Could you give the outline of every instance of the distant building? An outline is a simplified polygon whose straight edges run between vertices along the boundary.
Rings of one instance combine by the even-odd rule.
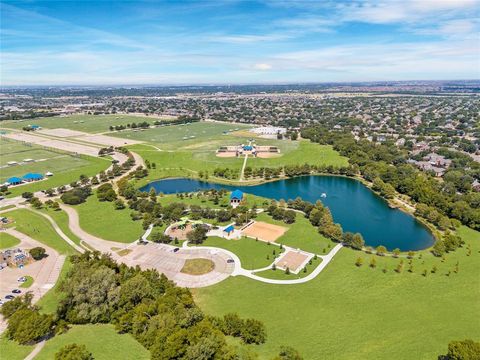
[[[241,191],[237,189],[238,190],[233,191],[230,196],[230,205],[235,208],[243,201],[244,197],[244,193]]]

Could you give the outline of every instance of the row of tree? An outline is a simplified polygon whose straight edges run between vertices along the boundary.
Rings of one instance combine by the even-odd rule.
[[[424,204],[434,208],[441,214],[448,217],[457,219],[466,225],[474,229],[480,229],[480,193],[471,191],[471,187],[465,187],[465,177],[469,180],[480,179],[480,164],[471,161],[466,168],[455,167],[446,173],[442,183],[431,175],[421,171],[407,162],[408,156],[407,151],[397,148],[391,141],[379,144],[365,140],[355,140],[351,134],[339,132],[331,132],[321,126],[312,126],[302,129],[302,137],[307,138],[314,142],[332,145],[340,154],[349,158],[350,164],[357,167],[364,178],[369,181],[374,181],[377,177],[400,193],[408,195],[415,202]],[[377,186],[381,184],[377,180]]]

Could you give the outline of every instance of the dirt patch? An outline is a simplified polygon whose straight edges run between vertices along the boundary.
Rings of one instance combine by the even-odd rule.
[[[61,150],[68,152],[82,154],[92,156],[98,156],[99,149],[96,147],[74,143],[62,140],[56,140],[44,137],[23,133],[10,133],[3,136],[19,141],[22,141],[35,144],[49,148],[53,148]]]
[[[298,270],[301,265],[308,259],[308,255],[305,254],[300,252],[294,251],[288,251],[288,252],[284,254],[281,258],[276,264],[276,266],[282,268],[286,269],[287,267],[294,272]]]
[[[216,155],[218,157],[225,158],[236,157],[236,152],[217,152]]]
[[[214,270],[215,266],[214,262],[208,259],[200,258],[196,258],[198,259],[187,259],[184,264],[183,268],[181,270],[182,273],[193,275],[203,275],[208,273]]]
[[[253,238],[257,238],[260,240],[268,242],[274,242],[285,233],[288,229],[287,227],[271,224],[263,222],[254,222],[253,224],[248,226],[242,230],[242,234],[249,237]]]
[[[108,146],[113,146],[118,147],[126,145],[130,145],[142,143],[141,141],[131,140],[130,139],[118,138],[105,135],[90,135],[86,134],[88,135],[82,136],[77,138],[77,140]]]
[[[283,155],[278,153],[263,152],[259,152],[258,154],[257,152],[257,157],[260,158],[273,158],[280,157]]]
[[[192,231],[193,228],[191,224],[187,224],[184,226],[171,226],[166,233],[168,235],[173,239],[177,238],[179,240],[186,240],[187,238],[187,234]]]
[[[76,137],[80,136],[89,135],[89,134],[85,132],[68,129],[61,128],[57,128],[55,129],[43,129],[39,131],[38,132],[38,133],[52,136],[64,138],[65,137]]]

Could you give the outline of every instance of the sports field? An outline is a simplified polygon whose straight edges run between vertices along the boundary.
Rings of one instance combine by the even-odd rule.
[[[121,125],[126,125],[133,122],[137,123],[145,121],[152,123],[158,119],[154,118],[126,115],[71,115],[73,116],[51,117],[23,120],[23,121],[14,120],[2,122],[2,128],[21,129],[25,126],[35,124],[47,129],[62,128],[93,133],[97,133],[108,132],[110,126]]]
[[[446,256],[446,260],[435,258],[427,252],[422,252],[422,258],[415,257],[412,272],[408,272],[409,266],[407,258],[403,270],[400,274],[394,271],[401,259],[375,256],[377,263],[375,268],[368,267],[372,256],[345,248],[341,250],[323,272],[314,280],[300,285],[286,286],[265,284],[241,277],[235,277],[213,286],[194,290],[196,300],[204,310],[211,314],[220,315],[230,312],[236,312],[243,317],[255,317],[267,325],[268,341],[255,349],[266,359],[273,357],[280,344],[291,345],[300,351],[305,359],[436,359],[438,355],[445,352],[449,341],[469,338],[478,340],[480,336],[480,311],[478,275],[480,271],[480,233],[462,226],[459,233],[472,248],[472,254],[468,257],[466,246]],[[354,265],[358,256],[364,257],[364,265],[359,268]],[[457,274],[454,270],[458,261],[460,267]],[[426,278],[421,274],[425,268],[427,272]],[[432,273],[433,266],[437,266],[437,271]]]
[[[0,164],[0,183],[4,182],[11,176],[21,177],[27,173],[31,172],[44,174],[50,170],[54,175],[41,181],[10,188],[11,196],[15,196],[27,191],[36,191],[67,184],[78,179],[81,174],[92,176],[105,169],[110,165],[110,160],[106,158],[98,158],[80,155],[81,156],[74,156],[66,152],[47,149],[37,145],[27,145],[21,142],[0,137],[0,151],[1,155]],[[11,166],[5,165],[10,161],[17,161],[19,164]],[[32,159],[37,161],[31,162],[23,162],[24,159]]]
[[[186,149],[190,148],[191,150],[198,149],[206,150],[205,145],[210,149],[215,150],[216,146],[212,148],[212,143],[219,144],[224,141],[228,142],[232,141],[237,144],[242,140],[231,135],[224,135],[224,132],[229,132],[240,128],[247,129],[251,126],[237,124],[213,123],[207,122],[198,122],[184,125],[175,125],[158,127],[153,129],[137,130],[127,130],[119,132],[113,132],[111,135],[118,137],[148,142],[162,149],[175,149],[179,148]]]

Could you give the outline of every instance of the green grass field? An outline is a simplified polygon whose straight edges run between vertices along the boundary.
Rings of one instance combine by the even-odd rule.
[[[34,346],[32,345],[20,345],[13,341],[8,340],[4,334],[0,338],[0,359],[17,360],[22,360],[33,350]]]
[[[121,125],[125,125],[133,122],[138,123],[143,121],[147,121],[151,123],[158,119],[146,117],[127,115],[71,115],[73,116],[59,117],[51,117],[32,119],[21,121],[15,120],[2,122],[2,128],[20,129],[30,124],[35,124],[47,129],[60,128],[64,128],[91,133],[108,132],[110,126]]]
[[[455,339],[480,339],[480,304],[478,300],[480,293],[478,277],[480,270],[480,234],[463,226],[459,232],[472,249],[472,256],[466,256],[466,247],[447,255],[445,263],[426,252],[422,252],[422,259],[415,258],[413,273],[407,271],[409,266],[406,260],[403,272],[399,274],[393,271],[400,259],[377,257],[377,266],[374,270],[368,266],[371,256],[348,249],[342,249],[324,271],[315,279],[305,284],[286,286],[265,284],[241,277],[235,277],[213,286],[194,290],[196,300],[207,313],[219,315],[229,312],[238,312],[241,317],[255,317],[267,325],[268,339],[266,343],[256,348],[265,360],[273,357],[280,345],[290,345],[299,350],[306,359],[433,359],[445,352],[448,342]],[[363,257],[366,264],[358,269],[354,264],[358,256]],[[434,265],[439,269],[435,274],[429,273]],[[453,271],[458,260],[459,264],[458,274]],[[429,274],[425,277],[420,274],[426,268]],[[387,272],[382,271],[386,266]]]
[[[78,181],[81,174],[90,177],[99,173],[100,171],[105,170],[110,166],[111,162],[104,158],[83,157],[77,158],[68,156],[61,159],[53,159],[49,161],[34,163],[26,167],[22,166],[8,167],[5,172],[2,171],[3,181],[10,176],[22,176],[28,172],[38,172],[43,174],[50,170],[54,175],[43,180],[22,185],[9,188],[10,193],[8,197],[20,196],[24,192],[34,192],[69,184],[74,181]]]
[[[6,249],[11,248],[19,244],[20,242],[20,240],[9,234],[4,232],[0,232],[0,249]]]
[[[273,250],[277,256],[283,251],[279,247],[272,245],[268,245],[268,243],[248,238],[242,238],[238,240],[229,240],[217,237],[210,237],[200,246],[209,246],[222,248],[230,251],[236,254],[240,259],[243,268],[251,270],[269,266],[274,260]]]
[[[287,165],[301,165],[307,163],[311,165],[319,165],[339,167],[348,165],[348,158],[341,156],[329,145],[320,145],[303,140],[298,142],[298,148],[282,153],[284,154],[280,157],[264,159],[266,158],[249,158],[247,165],[253,168],[258,167],[275,167]]]
[[[237,144],[242,140],[234,138],[230,135],[223,135],[223,132],[227,132],[236,129],[247,129],[251,127],[247,125],[239,124],[211,123],[207,122],[197,122],[185,125],[175,125],[158,127],[153,129],[148,129],[141,131],[127,130],[119,132],[112,132],[113,136],[135,140],[144,141],[154,145],[163,150],[175,150],[180,148],[185,149],[191,149],[216,150],[221,142],[230,140]]]
[[[62,210],[53,210],[46,207],[43,207],[40,211],[45,214],[51,217],[59,227],[64,233],[68,237],[75,243],[79,246],[82,240],[74,234],[70,229],[68,225],[69,219],[67,213]]]
[[[144,144],[130,146],[129,148],[150,162],[156,163],[156,169],[150,169],[148,177],[142,180],[142,185],[150,180],[172,177],[190,177],[197,178],[200,171],[204,172],[208,171],[210,179],[223,180],[214,178],[213,175],[215,168],[225,168],[236,169],[239,174],[243,163],[243,158],[220,158],[215,155],[215,150],[199,148],[195,149],[179,149],[174,152],[166,151],[159,151],[148,145]],[[335,166],[344,166],[348,165],[347,159],[341,156],[329,146],[324,146],[304,141],[296,142],[284,141],[285,147],[289,149],[280,157],[267,159],[249,158],[247,162],[247,166],[256,167],[277,167],[287,165],[295,165],[307,163],[316,165]],[[177,141],[176,146],[181,146]]]
[[[13,210],[6,213],[9,218],[13,218],[14,222],[13,226],[19,231],[44,244],[52,248],[62,254],[73,254],[77,252],[74,249],[58,235],[48,220],[40,215],[26,209],[16,209],[18,210]]]
[[[109,202],[99,202],[94,194],[88,198],[86,202],[74,207],[78,212],[80,220],[80,225],[84,231],[103,239],[117,242],[130,243],[138,239],[143,232],[142,225],[142,221],[133,221],[130,216],[131,210],[127,208],[123,210],[114,210],[113,203]]]
[[[74,326],[65,334],[58,335],[47,341],[44,347],[35,358],[37,360],[49,360],[54,359],[56,353],[64,346],[73,343],[86,346],[87,350],[91,352],[95,360],[110,360],[116,358],[136,360],[149,359],[150,355],[148,351],[129,334],[118,334],[112,325],[106,324],[98,324],[94,325],[80,325]]]

